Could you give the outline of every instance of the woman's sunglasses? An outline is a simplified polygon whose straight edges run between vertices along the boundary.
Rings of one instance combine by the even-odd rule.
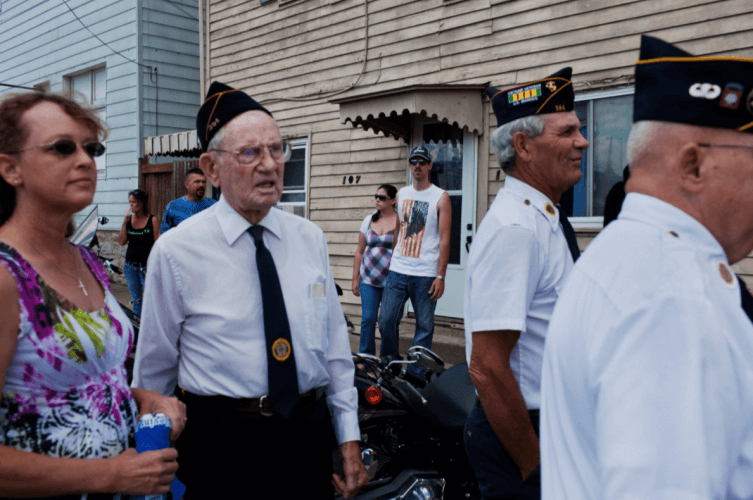
[[[387,196],[379,194],[375,194],[375,198],[376,200],[385,201],[389,199],[391,199]]]
[[[68,139],[62,139],[52,143],[42,144],[41,145],[24,148],[18,151],[24,151],[32,149],[45,148],[52,152],[61,156],[69,156],[75,153],[78,147],[77,143]],[[98,157],[103,155],[106,149],[104,145],[97,141],[93,141],[81,145],[86,154],[93,158]]]
[[[424,166],[425,165],[429,163],[427,160],[420,158],[411,158],[409,161],[410,164],[415,166],[416,165]]]

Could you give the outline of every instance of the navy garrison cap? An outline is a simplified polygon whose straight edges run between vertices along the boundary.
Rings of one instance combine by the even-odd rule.
[[[197,132],[202,148],[206,152],[208,144],[217,132],[232,119],[238,115],[247,111],[260,110],[272,116],[270,112],[244,92],[216,81],[211,84],[204,102],[200,108],[197,117]]]
[[[538,115],[557,112],[573,111],[574,107],[574,94],[571,80],[572,68],[566,67],[547,78],[523,84],[512,88],[501,90],[494,88],[485,89],[491,100],[494,112],[497,118],[497,126],[531,115]]]
[[[708,56],[696,57],[657,38],[641,36],[640,58],[636,64],[636,81],[634,102],[633,121],[650,120],[672,122],[700,126],[734,129],[742,132],[753,133],[753,58],[725,56]]]

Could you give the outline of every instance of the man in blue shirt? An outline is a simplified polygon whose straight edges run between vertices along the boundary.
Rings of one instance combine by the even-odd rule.
[[[205,198],[206,186],[206,177],[200,168],[195,167],[190,169],[186,173],[186,179],[184,184],[186,189],[186,196],[174,200],[167,205],[160,228],[160,233],[163,234],[168,230],[176,226],[186,219],[213,205],[217,201],[211,198]]]

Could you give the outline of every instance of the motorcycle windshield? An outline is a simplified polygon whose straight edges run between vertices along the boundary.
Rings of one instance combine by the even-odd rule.
[[[72,243],[86,247],[88,247],[95,235],[98,225],[98,205],[97,204],[69,238]]]

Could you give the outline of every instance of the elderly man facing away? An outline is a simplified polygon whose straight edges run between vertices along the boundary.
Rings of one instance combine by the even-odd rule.
[[[151,254],[140,343],[137,350],[134,385],[171,394],[178,385],[180,398],[186,403],[189,421],[176,445],[180,453],[181,480],[187,485],[187,499],[254,497],[256,491],[278,491],[281,498],[333,498],[333,484],[341,495],[351,498],[368,480],[360,455],[354,370],[343,314],[335,289],[324,233],[308,220],[272,208],[278,201],[283,189],[284,149],[279,130],[270,113],[246,94],[215,81],[198,113],[197,128],[204,151],[199,164],[213,185],[223,187],[220,202],[185,221],[161,238]],[[332,455],[336,439],[341,449],[345,478],[333,474]]]
[[[728,266],[748,256],[753,245],[753,59],[719,56],[695,57],[658,39],[643,36],[637,67],[633,125],[627,146],[631,175],[626,184],[626,197],[618,218],[598,235],[573,270],[555,308],[548,332],[543,364],[541,437],[543,498],[547,499],[753,499],[753,326],[741,307],[740,284]]]

